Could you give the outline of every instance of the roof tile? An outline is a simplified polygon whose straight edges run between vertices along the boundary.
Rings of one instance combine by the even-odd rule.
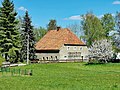
[[[66,44],[79,45],[85,45],[76,35],[72,33],[69,29],[65,28],[65,29],[56,30],[52,30],[48,31],[46,35],[41,39],[37,42],[35,46],[36,50],[59,50],[62,46],[62,45]]]

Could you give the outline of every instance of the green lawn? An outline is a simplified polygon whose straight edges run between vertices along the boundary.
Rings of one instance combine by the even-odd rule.
[[[18,68],[33,69],[33,76],[1,76],[0,74],[0,90],[120,90],[120,63],[112,64],[113,63],[108,64],[98,65],[86,65],[83,63],[58,63],[56,64],[35,64],[27,66],[20,67],[16,67]]]

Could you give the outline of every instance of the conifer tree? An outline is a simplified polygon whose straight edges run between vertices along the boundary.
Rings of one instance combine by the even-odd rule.
[[[22,50],[21,48],[22,59],[27,60],[27,64],[28,64],[28,60],[32,60],[35,59],[35,50],[34,46],[35,44],[35,40],[33,30],[33,26],[31,24],[31,20],[29,16],[28,11],[26,11],[23,22],[22,38]]]
[[[17,26],[18,22],[16,19],[16,16],[17,14],[14,9],[14,5],[12,1],[8,0],[4,0],[2,3],[2,6],[0,8],[0,52],[1,52],[3,57],[4,57],[6,61],[9,61],[14,62],[18,60],[18,55],[20,47],[19,40],[20,42],[19,38],[19,34],[18,30],[16,26]]]

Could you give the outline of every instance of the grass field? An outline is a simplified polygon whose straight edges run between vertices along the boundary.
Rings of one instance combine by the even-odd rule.
[[[120,90],[120,63],[112,64],[113,63],[108,64],[98,65],[86,65],[83,63],[57,63],[53,64],[35,64],[27,66],[19,67],[16,68],[29,69],[33,69],[33,76],[4,76],[0,75],[0,90]]]

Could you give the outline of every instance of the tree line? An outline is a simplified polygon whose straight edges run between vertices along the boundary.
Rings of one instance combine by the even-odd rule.
[[[87,46],[89,50],[89,53],[88,58],[93,58],[91,59],[96,61],[98,62],[107,62],[112,60],[115,61],[118,53],[120,52],[120,12],[116,12],[116,14],[114,15],[110,13],[105,13],[107,14],[102,15],[102,17],[99,17],[95,15],[91,12],[87,12],[86,14],[82,15],[80,15],[81,18],[80,23],[76,23],[70,24],[66,27],[69,28],[79,37],[80,37],[81,40],[84,41],[84,42]]]
[[[33,30],[33,26],[31,24],[31,20],[29,16],[28,12],[27,10],[23,19],[23,23],[22,21],[21,26],[19,26],[19,20],[16,18],[17,14],[17,13],[14,8],[14,4],[13,1],[8,0],[4,0],[2,3],[2,6],[0,8],[0,53],[1,61],[8,61],[12,63],[18,62],[19,61],[23,61],[27,59],[28,57],[31,60],[35,58],[35,51],[34,47],[35,41]],[[29,45],[28,44],[29,41]],[[29,47],[29,50],[28,48]]]
[[[109,13],[105,14],[100,18],[99,18],[92,13],[90,12],[86,13],[88,14],[82,15],[82,19],[81,23],[82,29],[84,33],[85,34],[81,37],[84,41],[88,47],[89,49],[89,58],[93,58],[99,61],[100,62],[104,62],[102,61],[106,62],[110,61],[112,58],[113,60],[114,54],[116,58],[117,54],[120,50],[120,12],[117,12],[115,17],[114,15],[113,17],[113,15]]]
[[[47,27],[47,29],[46,29],[42,27],[38,28],[34,28],[32,24],[31,18],[30,17],[28,11],[26,11],[24,16],[22,17],[17,18],[17,13],[14,7],[14,5],[13,1],[9,0],[3,0],[2,5],[1,7],[0,5],[0,63],[2,63],[4,61],[8,61],[12,63],[28,61],[28,60],[32,60],[36,59],[35,50],[34,46],[36,42],[46,34],[48,30],[55,29],[56,29],[57,25],[56,24],[56,20],[50,20],[50,22]]]
[[[0,58],[1,62],[5,60],[5,61],[9,61],[12,63],[18,62],[19,61],[23,62],[27,60],[32,60],[36,59],[34,46],[36,42],[40,40],[49,30],[55,30],[57,27],[57,21],[53,19],[50,20],[47,26],[47,29],[42,27],[37,28],[33,27],[31,19],[27,10],[24,15],[22,19],[21,17],[17,18],[17,13],[14,8],[14,4],[13,1],[7,0],[3,0],[2,5],[1,7],[0,5]],[[80,16],[82,17],[81,24],[79,25],[70,25],[67,27],[71,28],[77,35],[77,29],[81,29],[80,30],[79,32],[83,32],[82,33],[80,38],[85,42],[89,49],[90,53],[89,57],[92,58],[96,58],[100,60],[104,59],[106,60],[110,59],[114,52],[116,52],[120,51],[120,12],[117,12],[115,17],[111,14],[110,13],[104,14],[102,18],[99,18],[92,13],[90,12],[87,13],[87,14]],[[112,44],[112,48],[107,48],[107,46],[111,46]],[[115,32],[111,35],[109,34],[112,32]],[[99,57],[101,52],[102,52],[101,57]],[[112,53],[107,53],[110,52]]]

